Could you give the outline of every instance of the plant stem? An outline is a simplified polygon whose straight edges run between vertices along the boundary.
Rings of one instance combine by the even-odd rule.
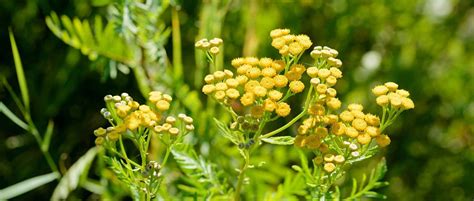
[[[250,159],[249,160],[250,155],[248,150],[245,150],[245,156],[246,154],[245,161],[245,162],[240,170],[239,177],[238,175],[238,180],[234,197],[234,201],[240,201],[240,193],[243,185],[243,181],[245,177],[245,172],[249,165]]]
[[[43,149],[42,147],[42,143],[43,141],[36,127],[33,122],[29,113],[25,113],[24,116],[29,126],[29,130],[30,132],[34,137],[47,162],[50,168],[53,172],[59,172],[57,167],[48,150]]]

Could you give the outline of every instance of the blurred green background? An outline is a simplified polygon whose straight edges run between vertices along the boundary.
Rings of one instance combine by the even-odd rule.
[[[393,142],[385,152],[389,169],[386,180],[392,184],[382,190],[392,200],[474,200],[474,1],[448,0],[400,0],[396,1],[304,0],[294,1],[272,0],[232,0],[221,13],[223,17],[222,27],[213,33],[221,36],[225,42],[225,65],[229,66],[229,59],[243,55],[268,56],[278,58],[277,51],[270,46],[269,31],[275,28],[290,28],[293,33],[308,34],[316,45],[326,45],[339,50],[343,66],[344,77],[337,86],[339,96],[343,103],[358,102],[366,105],[369,111],[377,111],[370,90],[374,85],[392,80],[410,92],[416,106],[415,110],[405,112],[396,124],[388,130]],[[87,19],[105,12],[104,8],[94,7],[91,1],[77,0],[68,1],[50,0],[9,1],[1,0],[0,5],[0,75],[5,78],[18,90],[8,35],[8,27],[12,28],[21,55],[30,92],[33,118],[42,132],[51,118],[55,123],[55,130],[50,151],[61,170],[65,170],[94,144],[93,130],[105,123],[99,112],[103,104],[102,97],[106,94],[116,94],[125,91],[136,97],[140,95],[133,76],[120,74],[114,79],[103,79],[101,70],[106,63],[99,61],[91,62],[78,50],[71,48],[55,37],[47,27],[44,20],[51,12]],[[49,168],[31,135],[27,135],[6,117],[0,114],[0,189],[31,177],[49,172]],[[198,22],[203,9],[213,1],[209,0],[182,0],[179,12],[181,24],[184,69],[195,69],[194,43],[203,25]],[[20,200],[48,199],[56,184],[54,182],[16,198]],[[16,108],[5,87],[0,86],[0,100],[11,108]],[[171,41],[167,41],[167,52],[171,55]],[[215,36],[207,32],[208,37]]]

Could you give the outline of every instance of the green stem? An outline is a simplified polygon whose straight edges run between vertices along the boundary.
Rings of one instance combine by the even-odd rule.
[[[171,12],[172,32],[173,53],[174,79],[176,81],[182,81],[183,79],[183,71],[182,56],[181,43],[180,24],[179,19],[179,15],[178,11],[176,7],[171,8]]]
[[[30,132],[34,137],[44,156],[45,157],[48,164],[48,165],[53,172],[59,172],[57,167],[48,150],[43,149],[42,147],[42,143],[43,141],[36,127],[33,122],[29,113],[25,113],[24,116],[29,126],[29,130]]]
[[[234,197],[234,201],[240,201],[240,193],[242,189],[243,183],[245,176],[245,172],[249,165],[250,161],[250,155],[248,151],[246,149],[245,152],[246,156],[245,158],[245,162],[240,170],[239,177],[238,175],[238,180]]]

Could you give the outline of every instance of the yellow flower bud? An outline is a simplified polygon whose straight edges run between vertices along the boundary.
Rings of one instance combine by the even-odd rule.
[[[310,107],[308,109],[308,113],[312,115],[316,115],[320,116],[324,115],[326,110],[325,111],[325,107],[324,107],[320,104],[312,104],[314,105],[310,105]]]
[[[269,77],[263,77],[260,82],[260,85],[267,89],[272,89],[274,87],[275,83],[274,79],[273,79]],[[269,69],[268,67],[267,69]]]
[[[183,118],[183,121],[187,124],[192,124],[193,122],[193,118],[188,116],[187,116]]]
[[[97,137],[95,140],[95,144],[99,146],[103,144],[105,140],[103,137]]]
[[[326,82],[328,86],[334,86],[337,82],[337,78],[331,75],[330,76],[326,78]]]
[[[389,145],[391,142],[390,138],[386,135],[379,135],[381,136],[377,136],[376,139],[377,144],[381,147],[385,147]]]
[[[368,134],[365,133],[357,136],[357,140],[360,144],[364,145],[370,143],[371,139],[371,136]]]
[[[317,129],[316,127],[315,134],[322,139],[324,139],[328,134],[328,129],[324,127],[318,127]]]
[[[256,67],[253,67],[249,69],[246,74],[249,78],[254,79],[258,78],[261,74],[261,70],[260,69]]]
[[[328,154],[324,155],[324,158],[323,158],[325,162],[332,162],[334,159],[334,155],[332,154]]]
[[[336,110],[340,108],[341,106],[341,101],[339,99],[335,98],[330,98],[326,103],[326,105],[330,108],[328,109]]]
[[[281,60],[275,60],[272,64],[272,68],[276,70],[278,72],[279,72],[285,69],[285,62]]]
[[[345,134],[346,132],[346,135],[352,138],[354,138],[358,136],[359,134],[359,133],[355,128],[351,127],[346,127]]]
[[[389,95],[390,101],[390,105],[391,103],[392,107],[396,108],[400,108],[402,105],[402,96],[401,98],[398,94],[390,97]]]
[[[237,68],[237,72],[239,75],[243,75],[247,74],[247,73],[252,67],[252,66],[247,64],[243,64],[243,65]]]
[[[371,137],[375,137],[379,135],[380,135],[380,129],[372,126],[368,126],[365,130],[365,132],[371,136]]]
[[[264,68],[267,68],[272,66],[273,60],[270,58],[269,58],[263,57],[265,58],[261,58],[259,62],[259,65]]]
[[[207,95],[208,94],[212,93],[213,91],[214,93],[215,87],[215,86],[211,84],[206,84],[208,85],[204,85],[202,89],[202,92]]]
[[[276,90],[272,90],[268,92],[268,96],[270,99],[274,101],[278,101],[282,98],[283,94],[280,92]]]
[[[314,135],[310,135],[308,136],[304,136],[306,137],[305,139],[306,147],[310,149],[316,149],[320,147],[321,145],[321,140],[318,136]]]
[[[401,90],[396,90],[396,93],[403,97],[407,97],[411,94],[409,92],[403,89],[399,89]]]
[[[337,155],[334,157],[334,161],[337,163],[342,163],[346,160],[345,159],[343,155]]]
[[[284,117],[290,114],[291,110],[290,106],[286,103],[285,102],[281,102],[277,104],[276,114],[279,116]]]
[[[389,90],[389,91],[393,92],[397,90],[398,88],[398,84],[397,84],[393,82],[387,82],[384,84]]]
[[[253,92],[256,96],[260,97],[264,97],[267,93],[267,89],[261,86],[257,86],[255,87],[254,88]]]
[[[253,103],[255,100],[254,94],[252,93],[246,92],[248,93],[246,93],[242,96],[240,100],[243,105],[246,106],[253,104]]]
[[[326,84],[318,84],[316,87],[316,91],[320,94],[325,94],[328,87]],[[314,77],[313,79],[315,79]]]
[[[275,69],[273,68],[265,68],[261,70],[261,74],[265,77],[270,77],[270,78],[275,76],[277,73]]]
[[[333,88],[329,88],[326,90],[326,94],[330,96],[331,97],[335,97],[337,95],[337,91]]]
[[[175,127],[173,127],[169,129],[168,132],[173,135],[175,135],[179,134],[179,129]]]
[[[354,117],[357,118],[361,119],[365,119],[365,115],[362,111],[356,110],[352,110],[351,112]]]
[[[113,132],[107,135],[108,140],[112,141],[116,141],[120,138],[120,134],[117,132]]]
[[[341,122],[336,122],[338,123],[332,124],[331,128],[331,132],[336,135],[340,135],[344,134],[346,130],[346,126]]]
[[[292,81],[296,80],[300,80],[301,78],[301,74],[300,74],[295,71],[290,70],[290,72],[289,70],[286,74],[285,72],[285,76],[288,80]]]
[[[217,47],[211,47],[209,51],[211,54],[216,55],[219,53],[219,48]]]
[[[279,37],[278,38],[274,38],[271,43],[272,46],[277,49],[281,49],[284,45],[285,47],[286,41],[283,39],[285,38]]]
[[[240,95],[239,91],[233,88],[231,88],[227,90],[226,91],[227,98],[228,97],[232,99],[237,99]]]
[[[308,126],[304,125],[300,125],[297,130],[298,134],[302,135],[306,135],[308,131],[309,127],[308,129]]]
[[[376,98],[376,103],[381,106],[384,107],[388,105],[389,103],[389,99],[387,95],[382,95]]]
[[[288,47],[289,47],[289,52],[294,56],[298,55],[304,51],[303,47],[300,43],[296,42],[291,42],[293,43],[290,43]]]
[[[317,87],[321,82],[322,81],[318,78],[312,78],[310,81],[311,85],[314,85],[312,86]]]
[[[126,116],[127,116],[128,112],[130,111],[131,107],[127,105],[120,105],[116,106],[117,115],[122,118]]]
[[[318,76],[318,68],[316,67],[309,67],[306,72],[307,72],[307,73],[310,77],[314,78]]]
[[[215,71],[213,74],[214,77],[216,81],[220,81],[223,80],[226,74],[222,71]]]
[[[410,98],[402,97],[402,106],[401,108],[405,110],[412,109],[415,107],[414,103]]]
[[[259,63],[259,59],[254,57],[246,57],[245,60],[246,64],[248,64],[252,66],[257,66]]]
[[[336,168],[334,164],[332,163],[325,163],[323,168],[324,168],[325,171],[331,173],[329,172],[333,172],[335,169]]]
[[[349,104],[348,107],[349,111],[361,111],[363,110],[363,106],[361,104],[357,104],[353,103],[351,104]]]
[[[275,29],[271,31],[270,34],[271,37],[274,38],[280,37],[286,35],[290,33],[290,30],[288,29]]]
[[[234,74],[232,71],[225,69],[224,72],[226,76],[224,77],[227,78],[232,78]]]
[[[386,95],[389,90],[386,86],[382,85],[377,85],[379,86],[375,86],[372,90],[372,93],[376,96]]]
[[[323,69],[319,69],[318,72],[318,77],[322,79],[326,79],[331,73],[330,70],[329,70],[325,68],[321,68]]]
[[[362,119],[357,118],[353,120],[352,123],[352,127],[353,127],[358,130],[360,131],[364,131],[367,126],[367,123]]]
[[[305,87],[303,83],[300,81],[291,81],[289,85],[290,90],[294,93],[299,93],[303,91]]]
[[[128,103],[128,107],[129,105],[133,110],[134,108],[134,110],[138,108],[140,104],[136,101],[132,101]],[[155,102],[159,100],[154,101],[154,102],[150,100],[152,103],[157,103]]]
[[[243,84],[247,83],[248,79],[248,77],[244,75],[240,75],[235,78],[238,82],[240,85],[245,85]]]
[[[288,80],[285,76],[281,75],[277,75],[273,78],[275,81],[275,86],[279,88],[284,87],[288,84]]]
[[[245,62],[244,58],[238,57],[240,58],[236,58],[231,61],[231,65],[236,68],[237,68],[244,64]]]
[[[254,80],[252,80],[248,81],[245,85],[244,88],[246,92],[253,92],[253,91],[255,87],[260,85],[258,81]]]
[[[99,129],[94,130],[94,135],[98,137],[103,136],[106,134],[107,130],[101,127],[97,128]]]
[[[216,93],[214,95],[215,99],[219,100],[223,100],[225,98],[226,94],[224,91],[216,91]]]
[[[239,83],[236,79],[230,78],[231,79],[227,79],[225,82],[228,87],[234,88],[238,86],[239,84]]]
[[[332,76],[336,77],[337,78],[342,78],[342,71],[340,69],[333,67],[332,67],[328,70],[330,70]]]
[[[228,87],[225,83],[221,82],[219,84],[218,82],[215,86],[215,90],[218,91],[223,91],[227,89],[228,89]]]
[[[369,124],[367,125],[375,126],[379,126],[380,122],[379,116],[378,118],[377,116],[370,114],[366,114],[365,117],[365,121]]]
[[[161,111],[165,111],[169,109],[170,105],[170,103],[164,100],[161,100],[157,102],[156,105],[157,109]]]
[[[295,40],[302,45],[304,49],[307,49],[311,47],[312,43],[309,37],[306,35],[300,34],[302,35],[297,35]]]
[[[150,112],[151,110],[151,108],[149,106],[145,105],[140,105],[139,108],[140,111],[145,112]]]
[[[354,118],[353,114],[350,112],[346,110],[347,111],[343,111],[339,116],[341,120],[345,122],[349,122],[353,120]]]
[[[265,111],[273,112],[276,109],[277,105],[274,101],[270,99],[266,99],[264,102],[264,107]]]

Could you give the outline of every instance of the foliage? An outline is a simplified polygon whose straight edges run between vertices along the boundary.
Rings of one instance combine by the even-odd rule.
[[[389,168],[385,178],[391,185],[374,191],[395,200],[470,200],[474,195],[471,187],[474,180],[469,172],[474,163],[472,114],[473,64],[470,56],[473,52],[472,13],[473,3],[469,1],[425,0],[386,2],[301,0],[297,1],[238,1],[234,0],[180,1],[125,1],[95,0],[46,2],[40,1],[10,1],[0,5],[1,47],[11,46],[6,26],[11,26],[21,55],[22,73],[16,73],[17,56],[6,51],[0,57],[0,141],[5,142],[0,145],[0,172],[3,191],[13,184],[22,184],[39,175],[59,175],[37,188],[22,186],[30,190],[12,200],[49,199],[61,178],[76,161],[94,145],[92,130],[107,123],[98,111],[103,95],[127,91],[139,102],[147,99],[149,91],[158,90],[165,91],[174,98],[169,114],[185,112],[194,118],[195,131],[182,140],[186,148],[183,154],[202,164],[210,165],[227,195],[232,196],[239,173],[234,170],[241,167],[239,148],[259,144],[250,158],[250,167],[243,178],[242,200],[303,200],[308,195],[307,178],[295,165],[302,167],[302,158],[294,146],[282,145],[297,141],[299,121],[294,122],[276,135],[252,143],[249,139],[234,143],[225,136],[215,119],[225,128],[231,129],[233,119],[227,109],[200,92],[205,74],[230,67],[230,60],[237,55],[279,58],[278,54],[271,46],[270,30],[279,27],[287,27],[298,33],[305,33],[319,44],[324,43],[341,51],[337,57],[344,61],[344,78],[339,80],[336,88],[339,99],[349,102],[356,102],[366,106],[363,111],[378,111],[367,89],[381,84],[380,80],[392,80],[409,90],[417,108],[409,113],[399,115],[389,128],[391,143],[388,149],[372,148],[357,159],[345,160],[352,165],[342,168],[347,174],[334,181],[335,187],[328,190],[343,199],[351,196],[353,179],[357,179],[357,193],[368,186],[371,170],[384,154]],[[79,186],[68,194],[68,199],[95,199],[123,200],[133,195],[104,161],[103,152],[99,152],[87,175],[91,177],[81,181]],[[193,195],[178,187],[200,188],[170,153],[170,160],[161,171],[168,178],[160,190],[161,199],[168,200],[178,197],[190,200],[199,199],[206,194]],[[110,39],[109,47],[127,44],[131,65],[98,53],[95,60],[89,61],[90,52],[81,58],[82,51],[65,42],[56,32],[70,33],[60,16],[68,17],[81,46],[97,48]],[[216,58],[216,66],[207,66],[205,52],[194,50],[193,45],[199,38],[223,38],[225,42]],[[287,99],[292,111],[290,115],[268,123],[263,130],[263,134],[271,133],[292,120],[303,110],[304,93]],[[157,140],[150,145],[149,160],[161,162],[167,149]],[[310,172],[314,170],[313,159],[318,155],[305,148],[303,152]],[[99,39],[95,29],[98,18],[102,24],[102,34],[110,28],[110,37]],[[140,160],[140,155],[131,142],[125,144],[131,158]],[[27,86],[30,122],[25,116],[24,86]],[[301,63],[308,66],[313,64],[309,55],[300,57]],[[53,19],[54,13],[58,13],[56,23],[45,23],[44,18]],[[52,164],[43,158],[43,149],[49,152]],[[94,39],[94,45],[83,43],[82,37]],[[100,51],[113,52],[122,48],[104,48]],[[50,169],[53,162],[58,170],[56,174]],[[143,51],[150,53],[144,60],[141,56]],[[85,34],[87,23],[92,34]],[[79,34],[74,26],[84,30]],[[239,133],[230,133],[238,139]],[[19,84],[20,76],[25,82]]]

